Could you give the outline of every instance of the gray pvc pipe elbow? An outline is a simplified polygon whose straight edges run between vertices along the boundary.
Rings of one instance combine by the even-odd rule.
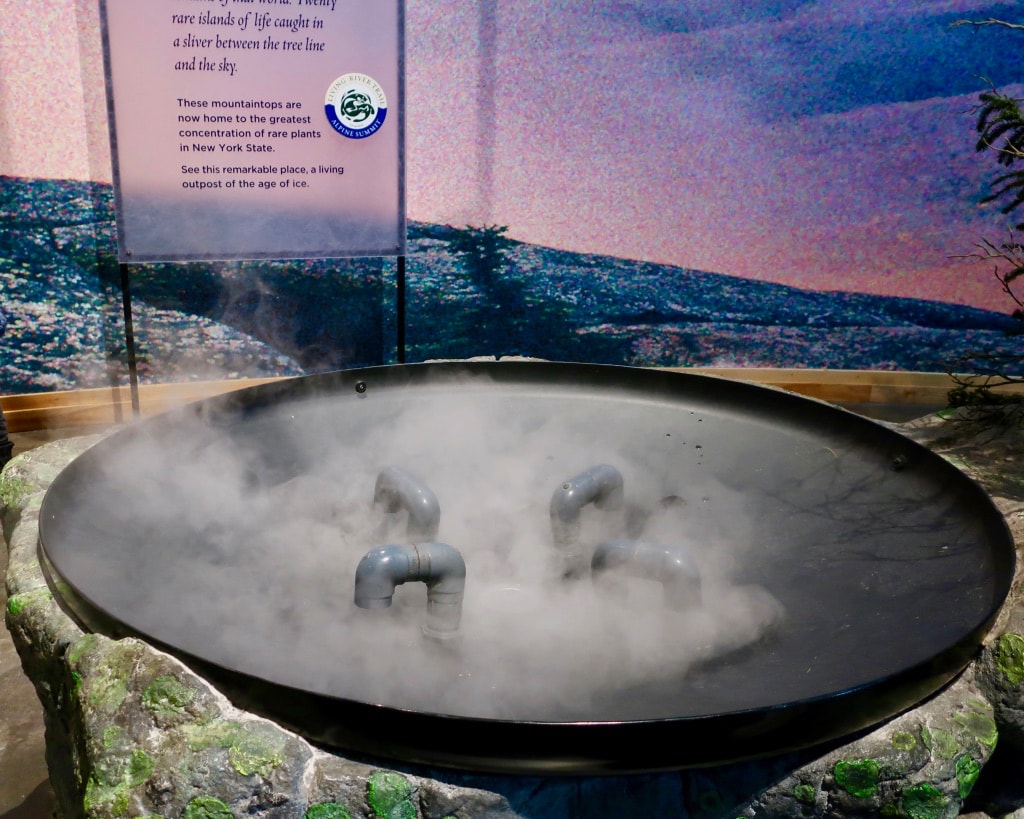
[[[374,504],[383,504],[387,512],[396,512],[404,509],[408,512],[407,535],[411,541],[429,541],[437,537],[440,517],[440,508],[436,496],[424,483],[405,471],[393,466],[384,468],[377,477],[374,492]]]
[[[655,543],[625,539],[612,539],[601,543],[595,550],[591,559],[591,575],[596,578],[608,571],[618,571],[630,576],[657,581],[663,585],[665,605],[674,610],[681,611],[701,604],[701,578],[697,567],[684,550]]]
[[[582,508],[592,502],[600,509],[617,509],[623,505],[623,479],[620,472],[613,466],[604,464],[593,467],[562,483],[553,494],[550,505],[550,519],[556,545],[567,546],[578,540],[580,533],[580,518]]]
[[[427,587],[427,613],[423,631],[429,636],[442,639],[453,636],[460,626],[466,571],[464,559],[457,549],[444,543],[432,542],[413,545],[388,545],[371,550],[361,560],[356,569],[353,600],[358,607],[366,609],[390,608],[396,587],[409,581],[423,581]]]

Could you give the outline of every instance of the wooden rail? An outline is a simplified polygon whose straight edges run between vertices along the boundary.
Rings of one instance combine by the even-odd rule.
[[[697,368],[700,372],[775,386],[810,397],[834,403],[901,405],[946,406],[948,393],[957,385],[950,374],[890,371],[750,368]],[[1019,387],[1024,392],[1024,384]]]
[[[907,372],[750,368],[665,368],[672,371],[704,373],[778,387],[813,398],[840,404],[866,404],[946,406],[948,392],[956,383],[948,374]],[[133,415],[128,387],[113,387],[0,396],[0,404],[10,432],[17,432],[116,424],[130,421]],[[280,379],[264,378],[163,384],[141,385],[139,389],[140,416],[148,417],[178,406],[218,394]],[[1024,385],[1013,385],[1003,390],[1024,392]]]
[[[20,394],[0,396],[0,406],[10,432],[117,424],[129,421],[134,418],[129,387],[116,387]],[[181,405],[222,393],[276,380],[272,378],[143,385],[139,387],[140,417],[148,417]]]

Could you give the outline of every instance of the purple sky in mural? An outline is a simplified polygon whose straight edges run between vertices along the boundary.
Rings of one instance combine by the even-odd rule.
[[[973,0],[869,0],[485,0],[407,0],[407,199],[409,218],[431,222],[508,224],[514,238],[562,248],[650,260],[810,287],[924,297],[1009,309],[989,267],[956,260],[983,237],[1003,238],[1009,220],[976,204],[997,169],[991,158],[975,154],[972,109],[987,79],[1010,93],[1024,96],[1023,34],[998,28],[949,28],[956,19],[1020,19],[1020,3]],[[16,175],[110,180],[96,3],[92,0],[60,0],[43,10],[16,3],[5,20],[0,79],[0,172]],[[73,80],[82,72],[82,119],[75,104],[57,129],[50,114],[54,75]],[[87,133],[88,157],[68,136]]]
[[[410,218],[429,221],[507,224],[516,238],[568,249],[614,254],[812,287],[928,297],[1007,309],[989,267],[955,260],[983,236],[1001,237],[1007,219],[976,205],[996,164],[974,152],[973,105],[987,78],[1010,91],[1020,91],[1019,34],[1000,29],[949,28],[956,19],[1016,19],[1017,3],[903,0],[718,2],[666,0],[482,0],[457,8],[440,0],[410,0],[408,12],[408,145]],[[475,42],[482,18],[494,53],[482,59]],[[475,104],[480,89],[493,89],[493,109]],[[495,160],[490,174],[478,173],[478,162],[491,155]]]

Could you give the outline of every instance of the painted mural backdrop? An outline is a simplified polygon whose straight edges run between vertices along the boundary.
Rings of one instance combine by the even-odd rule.
[[[975,152],[978,94],[992,87],[1024,97],[1024,33],[1005,26],[953,25],[961,20],[1023,22],[1021,3],[965,0],[596,0],[584,4],[562,0],[406,0],[406,165],[408,224],[405,359],[515,354],[627,364],[814,367],[946,371],[979,350],[1016,354],[1014,307],[987,264],[968,258],[981,240],[1006,241],[1011,219],[983,200],[999,170],[991,156]],[[0,393],[102,385],[125,377],[98,9],[92,0],[61,0],[45,4],[13,4],[0,21]],[[394,361],[397,354],[395,261],[369,259],[134,265],[131,272],[141,377],[152,381],[297,373]]]

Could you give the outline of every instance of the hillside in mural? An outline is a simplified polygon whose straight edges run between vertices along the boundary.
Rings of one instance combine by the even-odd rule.
[[[284,375],[380,363],[382,355],[382,261],[378,259],[317,260],[133,265],[128,268],[139,380],[157,382]],[[104,386],[125,378],[127,356],[120,271],[117,261],[112,186],[96,183],[0,177],[0,326],[0,392],[11,393]]]
[[[940,371],[969,369],[972,355],[1002,356],[1007,372],[1020,373],[1018,321],[1002,313],[935,301],[803,289],[751,279],[612,257],[568,252],[508,240],[495,270],[474,272],[454,249],[466,229],[414,222],[409,224],[406,287],[406,360],[515,355],[627,365],[771,367]],[[394,260],[338,259],[137,265],[129,267],[140,378],[152,382],[299,374],[394,361]],[[123,375],[126,354],[111,186],[96,183],[0,178],[0,393],[103,386]]]
[[[978,357],[997,358],[1007,371],[1020,372],[1019,321],[994,311],[948,303],[845,292],[814,291],[745,278],[603,256],[573,253],[511,241],[502,270],[488,281],[476,282],[450,250],[459,228],[411,223],[409,227],[409,346],[412,359],[512,354],[629,365],[873,369],[941,372],[978,367]]]

